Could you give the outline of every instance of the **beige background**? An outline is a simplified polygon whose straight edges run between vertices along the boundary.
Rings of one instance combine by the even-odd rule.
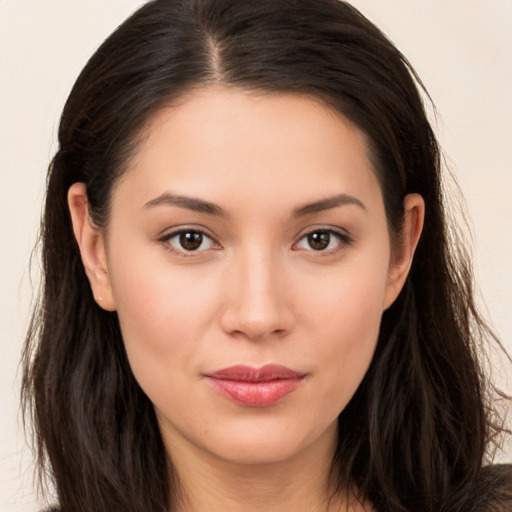
[[[45,171],[55,147],[55,136],[59,114],[72,83],[94,49],[130,12],[143,2],[134,0],[0,0],[0,248],[0,511],[5,512],[28,512],[39,508],[32,489],[32,465],[18,422],[19,357],[33,291],[37,286],[37,273],[32,287],[28,270],[29,257],[36,235],[44,188]],[[512,0],[353,0],[354,4],[387,33],[414,65],[430,91],[438,110],[437,128],[449,163],[466,197],[475,250],[475,262],[480,290],[494,324],[508,349],[512,353],[512,125],[512,38]],[[512,381],[511,368],[501,364],[500,379],[511,393]],[[512,458],[512,448],[502,458]]]

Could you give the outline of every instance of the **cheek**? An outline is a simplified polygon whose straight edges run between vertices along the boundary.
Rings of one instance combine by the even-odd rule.
[[[324,381],[325,393],[322,398],[327,407],[336,406],[338,414],[344,408],[357,389],[369,366],[377,343],[383,309],[386,279],[386,269],[381,265],[369,265],[363,269],[346,272],[336,277],[323,287],[323,291],[312,296],[309,301],[311,314],[309,330],[316,333],[315,353],[321,365],[319,374]]]
[[[302,293],[310,313],[303,316],[317,323],[321,328],[329,331],[329,338],[336,338],[336,333],[339,333],[340,345],[345,346],[344,340],[358,340],[362,341],[368,336],[368,332],[374,333],[378,329],[383,311],[384,300],[386,292],[387,272],[387,260],[371,257],[349,262],[334,272],[324,276],[320,279],[308,278],[309,282],[305,282],[298,293]]]
[[[204,331],[208,330],[215,315],[215,310],[217,287],[211,276],[200,279],[191,277],[187,271],[182,269],[173,270],[170,265],[152,264],[138,265],[135,260],[125,260],[116,266],[112,279],[114,293],[121,330],[129,361],[136,378],[142,385],[156,377],[168,379],[174,378],[194,364],[194,357],[201,343]]]

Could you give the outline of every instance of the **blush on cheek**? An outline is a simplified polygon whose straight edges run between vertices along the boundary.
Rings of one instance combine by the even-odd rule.
[[[178,273],[171,273],[168,269],[153,272],[149,270],[142,275],[127,270],[119,280],[120,285],[116,289],[116,301],[121,324],[126,326],[125,331],[140,342],[149,344],[155,347],[160,343],[164,344],[163,350],[174,338],[188,339],[190,335],[190,331],[209,314],[208,309],[214,302],[204,282],[197,280],[192,281],[182,278]],[[179,335],[183,329],[188,336],[184,338]]]

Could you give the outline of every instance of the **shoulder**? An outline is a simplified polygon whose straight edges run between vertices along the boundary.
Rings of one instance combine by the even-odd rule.
[[[512,511],[512,464],[489,465],[483,468],[479,479],[471,495],[472,507],[468,512],[508,512]]]

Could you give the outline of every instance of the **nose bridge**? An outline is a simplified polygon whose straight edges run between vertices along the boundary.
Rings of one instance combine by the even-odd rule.
[[[279,256],[269,248],[258,245],[246,247],[234,258],[226,285],[228,290],[228,301],[223,317],[224,329],[232,333],[242,334],[251,339],[256,339],[264,337],[272,333],[282,334],[290,328],[290,315],[285,285]]]

